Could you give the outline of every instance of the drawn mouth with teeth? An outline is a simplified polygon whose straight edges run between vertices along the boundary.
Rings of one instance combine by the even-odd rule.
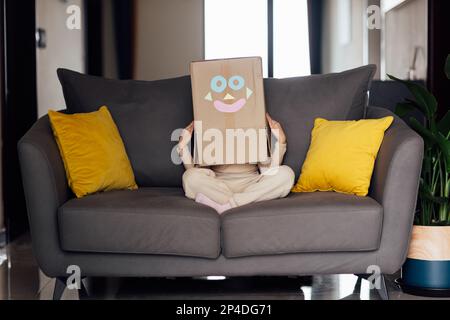
[[[212,78],[210,85],[211,91],[205,96],[205,100],[212,102],[216,110],[223,113],[235,113],[241,110],[246,104],[248,100],[253,94],[253,92],[250,88],[246,87],[245,79],[241,76],[237,75],[232,77],[227,80],[224,76],[219,75]],[[223,98],[213,98],[220,95]]]

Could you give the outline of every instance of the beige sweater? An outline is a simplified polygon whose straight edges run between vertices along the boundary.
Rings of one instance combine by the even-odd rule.
[[[281,144],[276,142],[274,146],[273,151],[271,157],[268,161],[264,163],[254,164],[247,164],[225,165],[220,165],[209,167],[212,170],[217,173],[224,174],[239,174],[254,173],[258,171],[258,170],[262,173],[267,170],[273,167],[277,167],[281,165],[285,154],[287,149],[287,144]],[[186,169],[187,170],[195,167],[190,150],[187,146],[186,146],[181,149],[179,147],[178,151],[181,159]]]

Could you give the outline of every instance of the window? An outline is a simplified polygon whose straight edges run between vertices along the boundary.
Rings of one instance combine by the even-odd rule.
[[[264,76],[281,78],[307,75],[311,74],[309,46],[308,13],[307,0],[205,0],[205,59],[214,59],[253,56],[262,56],[263,62]]]
[[[266,0],[205,0],[205,59],[213,59],[230,58],[252,56],[261,56],[263,60],[264,75],[267,76],[268,64],[268,27],[267,23],[268,19],[267,9],[268,9]]]
[[[311,75],[310,58],[308,14],[307,0],[274,0],[273,5],[274,47],[273,57],[274,77],[281,78]]]
[[[389,11],[398,6],[404,2],[406,1],[404,0],[382,0],[381,3],[383,11],[385,12]]]

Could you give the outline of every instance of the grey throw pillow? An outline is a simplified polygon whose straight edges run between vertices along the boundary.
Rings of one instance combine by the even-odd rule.
[[[108,107],[115,121],[123,140],[134,171],[137,184],[141,187],[179,187],[184,170],[183,166],[175,165],[171,158],[171,152],[176,143],[171,141],[172,132],[176,129],[183,128],[193,120],[193,113],[190,76],[166,80],[155,81],[113,80],[90,76],[67,70],[59,69],[58,74],[62,86],[67,107],[69,113],[77,113],[92,112],[104,105]]]

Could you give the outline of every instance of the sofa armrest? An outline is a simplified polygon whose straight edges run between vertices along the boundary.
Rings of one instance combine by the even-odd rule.
[[[376,200],[383,206],[384,212],[380,249],[377,258],[378,265],[383,266],[383,273],[393,273],[399,270],[406,258],[408,249],[417,201],[419,182],[423,159],[424,145],[422,138],[389,110],[369,106],[367,118],[380,118],[388,116],[394,116],[395,120],[392,126],[387,131],[377,158],[371,185],[370,196]]]
[[[27,208],[34,251],[40,267],[48,276],[54,276],[60,273],[58,259],[63,259],[63,253],[60,247],[59,240],[57,212],[59,207],[71,197],[66,178],[64,166],[50,126],[49,118],[47,116],[40,119],[18,143],[18,149]]]

